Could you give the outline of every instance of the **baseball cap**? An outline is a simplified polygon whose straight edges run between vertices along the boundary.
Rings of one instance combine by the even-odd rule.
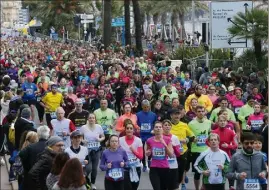
[[[79,130],[75,130],[75,131],[71,133],[70,138],[76,137],[79,136],[83,136],[83,135]]]
[[[177,109],[174,108],[170,110],[169,113],[171,114],[180,113],[180,111],[181,110]]]

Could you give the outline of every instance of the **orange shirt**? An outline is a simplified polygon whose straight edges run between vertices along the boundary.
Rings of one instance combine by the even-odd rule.
[[[135,129],[137,129],[140,127],[137,124],[137,116],[134,114],[122,114],[124,115],[120,116],[117,122],[116,127],[116,131],[121,132],[125,131],[124,130],[124,120],[126,119],[130,119],[134,125]]]

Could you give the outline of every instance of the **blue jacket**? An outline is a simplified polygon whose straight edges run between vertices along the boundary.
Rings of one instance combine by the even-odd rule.
[[[141,111],[136,114],[137,116],[137,123],[140,128],[140,136],[143,142],[144,142],[149,138],[152,136],[151,131],[153,130],[154,124],[157,120],[157,115],[151,111],[149,112],[148,112]]]

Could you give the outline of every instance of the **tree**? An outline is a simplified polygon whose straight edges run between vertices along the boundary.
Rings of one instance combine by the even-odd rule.
[[[125,24],[125,37],[126,45],[131,45],[131,40],[130,25],[130,0],[124,0],[124,8]]]
[[[142,23],[141,20],[140,9],[138,0],[132,0],[133,6],[134,15],[135,23],[135,31],[136,47],[136,56],[140,56],[143,55],[142,38],[142,25],[141,27]]]
[[[228,30],[230,34],[239,39],[252,39],[253,41],[255,56],[258,68],[261,69],[262,67],[263,54],[262,53],[262,44],[263,40],[267,40],[268,36],[268,12],[265,10],[255,8],[250,11],[247,11],[246,14],[241,12],[236,15],[232,20],[234,23]]]
[[[103,23],[104,26],[103,31],[103,39],[105,48],[108,48],[106,47],[110,46],[111,40],[111,28],[112,12],[111,10],[112,6],[112,0],[104,0],[104,6]]]
[[[192,1],[174,0],[168,0],[164,1],[158,1],[155,7],[153,12],[162,14],[165,13],[170,13],[178,15],[181,27],[181,33],[180,38],[183,39],[185,38],[185,24],[184,20],[186,13],[188,13],[192,6]],[[208,9],[207,5],[202,2],[195,1],[195,8],[199,10],[200,9],[204,10],[208,10]]]

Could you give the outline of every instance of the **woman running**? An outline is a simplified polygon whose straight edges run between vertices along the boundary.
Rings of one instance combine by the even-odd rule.
[[[87,124],[82,126],[80,130],[80,131],[84,136],[84,140],[86,141],[89,153],[88,155],[89,157],[89,162],[87,166],[86,167],[86,171],[90,171],[88,172],[91,173],[91,177],[90,181],[92,190],[97,189],[95,185],[96,178],[97,174],[97,169],[101,152],[101,147],[100,143],[105,139],[104,132],[101,126],[100,125],[95,123],[96,121],[95,115],[91,112],[88,117],[88,119]]]
[[[165,136],[163,136],[163,126],[161,122],[157,121],[155,123],[153,131],[155,135],[147,140],[146,143],[145,152],[146,156],[152,156],[152,160],[151,160],[149,177],[153,188],[155,190],[165,190],[168,188],[169,174],[169,170],[168,155],[170,158],[174,157],[173,149],[172,146],[171,139]]]
[[[119,138],[119,143],[122,148],[127,152],[128,160],[129,162],[128,169],[125,173],[124,182],[124,189],[132,190],[136,190],[138,189],[141,173],[141,161],[143,157],[143,145],[141,139],[135,136],[134,133],[134,126],[131,120],[127,119],[124,122],[125,132],[125,136]]]
[[[119,147],[119,140],[118,136],[114,135],[109,136],[108,145],[109,148],[104,151],[101,158],[100,168],[102,171],[106,171],[105,179],[104,183],[105,187],[105,190],[124,190],[124,167],[129,165],[128,164],[128,157],[126,151]]]

